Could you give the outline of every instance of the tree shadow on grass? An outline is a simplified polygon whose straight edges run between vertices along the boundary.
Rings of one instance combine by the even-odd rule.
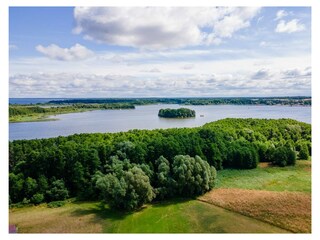
[[[89,208],[85,209],[77,209],[72,212],[71,211],[71,216],[72,216],[78,217],[92,214],[96,215],[93,221],[101,221],[101,219],[115,221],[125,219],[127,216],[132,214],[134,212],[129,212],[117,210],[112,209],[103,202],[101,202],[95,204]]]
[[[195,198],[173,198],[171,199],[159,201],[156,201],[152,203],[152,206],[155,208],[161,208],[166,207],[170,205],[182,204],[183,203],[189,202],[193,200],[195,200]]]

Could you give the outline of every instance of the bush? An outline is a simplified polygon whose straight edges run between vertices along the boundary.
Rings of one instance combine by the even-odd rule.
[[[309,152],[307,144],[302,144],[300,148],[299,155],[299,159],[306,160],[310,159],[309,158]]]
[[[49,203],[46,205],[50,208],[57,208],[65,205],[65,201],[53,201]]]
[[[37,193],[33,195],[31,199],[31,202],[35,204],[39,204],[44,201],[44,195],[40,193]]]
[[[46,191],[46,193],[48,197],[51,201],[65,200],[69,195],[68,196],[68,191],[66,188],[63,180],[54,180],[51,185],[51,189]]]
[[[272,154],[272,163],[281,167],[283,167],[289,165],[295,165],[296,159],[296,155],[295,153],[290,147],[286,146],[281,146],[276,148],[275,148]]]

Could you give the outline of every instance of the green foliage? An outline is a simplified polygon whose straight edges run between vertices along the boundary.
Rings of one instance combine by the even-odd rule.
[[[13,203],[21,202],[24,196],[23,188],[24,186],[24,177],[22,173],[14,174],[15,173],[10,173],[9,176],[9,194],[11,199]]]
[[[39,204],[43,202],[44,200],[44,195],[40,193],[37,193],[33,195],[31,199],[31,202],[35,204]]]
[[[172,109],[166,108],[168,109],[160,109],[158,115],[159,117],[168,118],[184,118],[195,117],[195,111],[187,108]]]
[[[33,195],[34,194],[36,193],[38,185],[37,184],[36,180],[31,178],[32,177],[27,177],[27,178],[24,183],[24,186],[25,196],[30,199]]]
[[[154,194],[148,176],[138,167],[135,166],[127,171],[120,170],[116,173],[98,176],[96,184],[101,191],[105,199],[109,202],[111,206],[120,209],[131,210],[136,209],[140,207],[145,203],[150,202],[154,198]]]
[[[294,165],[296,160],[296,155],[294,151],[288,146],[280,146],[276,148],[275,148],[273,152],[271,157],[272,159],[272,163],[281,167],[283,167],[289,165]]]
[[[135,105],[128,103],[113,103],[111,104],[75,104],[56,107],[55,106],[47,107],[28,105],[10,105],[9,108],[9,117],[10,121],[15,121],[19,120],[19,117],[30,116],[49,115],[66,113],[73,112],[79,112],[88,110],[109,109],[135,109]]]
[[[176,182],[176,190],[179,196],[193,196],[200,195],[206,192],[214,187],[215,183],[216,176],[216,172],[215,168],[209,165],[206,161],[202,160],[199,156],[191,157],[187,155],[179,155],[174,157],[174,160],[172,166],[172,172],[173,177]]]
[[[308,147],[306,143],[302,143],[304,144],[301,144],[299,154],[299,159],[306,160],[310,159],[309,158],[309,152]]]
[[[172,104],[198,105],[217,105],[221,104],[254,105],[262,105],[260,104],[269,105],[279,105],[277,104],[286,105],[311,105],[311,97],[302,96],[300,97],[260,97],[250,98],[246,97],[228,98],[141,98],[137,99],[129,98],[120,98],[116,99],[112,98],[108,98],[102,99],[103,98],[95,99],[78,99],[56,100],[51,101],[48,103],[59,104],[111,104],[124,104],[141,105],[161,103]]]
[[[176,188],[175,190],[176,185],[176,181],[172,178],[172,174],[170,168],[170,164],[168,160],[162,156],[160,156],[156,161],[157,170],[155,183],[155,187],[156,197],[159,199],[163,199],[171,197],[175,195]]]
[[[293,120],[287,119],[274,120],[258,119],[225,119],[203,125],[203,127],[193,128],[147,130],[133,130],[126,132],[115,133],[77,134],[65,137],[31,140],[18,140],[9,143],[9,193],[12,203],[21,202],[24,198],[31,199],[36,193],[43,194],[46,202],[65,199],[67,196],[93,200],[98,198],[100,190],[96,188],[96,181],[93,177],[98,171],[105,175],[111,174],[120,181],[122,172],[127,172],[134,167],[140,168],[149,179],[150,184],[153,188],[157,199],[164,199],[177,195],[177,179],[174,175],[173,168],[174,158],[178,155],[198,156],[211,166],[218,170],[230,168],[249,169],[256,167],[257,160],[278,163],[282,165],[295,164],[295,151],[300,152],[306,145],[310,155],[311,151],[311,125]],[[280,153],[279,158],[273,157],[275,150],[282,146],[286,146],[284,162]],[[52,183],[61,179],[63,184]],[[198,190],[192,190],[195,194]],[[190,165],[190,169],[195,168]],[[196,173],[197,171],[189,170]]]
[[[52,201],[64,200],[69,197],[68,192],[68,191],[65,186],[64,181],[61,179],[57,180],[54,180],[51,184],[50,189],[46,191],[46,194],[49,200]]]
[[[258,155],[257,151],[251,143],[243,139],[242,139],[234,141],[230,144],[229,148],[229,152],[227,161],[225,161],[225,167],[243,169],[249,169],[256,168],[258,163]]]
[[[47,207],[52,208],[56,208],[64,206],[66,203],[65,201],[51,201],[53,202],[49,202],[47,205]]]

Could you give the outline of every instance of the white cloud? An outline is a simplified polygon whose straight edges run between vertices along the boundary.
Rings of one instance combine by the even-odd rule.
[[[288,16],[288,13],[284,10],[279,10],[276,14],[276,18],[274,20],[276,21],[282,19],[284,17]]]
[[[43,96],[52,97],[59,97],[63,96],[74,97],[104,97],[108,96],[119,97],[135,97],[158,96],[166,97],[177,96],[250,96],[254,95],[259,96],[304,95],[311,95],[311,68],[307,67],[306,67],[271,69],[258,68],[255,70],[217,72],[213,70],[209,73],[194,73],[187,75],[163,75],[159,74],[146,76],[134,74],[97,74],[75,73],[45,73],[19,74],[11,75],[9,80],[10,88],[10,97],[39,97]]]
[[[304,24],[301,23],[300,24],[298,19],[293,19],[293,20],[286,22],[283,20],[279,21],[279,22],[275,30],[275,32],[282,33],[288,33],[299,32],[305,30],[305,28]]]
[[[267,79],[271,77],[270,72],[268,69],[261,69],[259,70],[252,75],[251,79],[259,80],[263,79]]]
[[[142,71],[145,72],[156,73],[160,73],[161,71],[157,68],[153,68],[151,69]]]
[[[246,28],[250,26],[250,22],[259,12],[260,8],[249,8],[241,7],[237,8],[229,7],[207,8],[185,8],[144,7],[122,8],[112,7],[107,8],[95,7],[76,7],[74,11],[74,16],[76,23],[74,33],[79,34],[83,34],[85,38],[112,45],[117,45],[148,49],[158,49],[179,48],[187,46],[191,46],[207,44],[219,44],[223,38],[231,38],[233,34],[241,29]]]
[[[196,66],[193,64],[184,64],[186,65],[182,66],[182,69],[186,70],[190,70],[194,68]]]
[[[73,46],[69,48],[62,48],[54,44],[52,44],[47,47],[41,46],[43,45],[38,45],[36,46],[36,50],[48,57],[48,58],[56,60],[65,61],[69,61],[80,60],[85,59],[92,56],[93,52],[85,47],[77,43]]]

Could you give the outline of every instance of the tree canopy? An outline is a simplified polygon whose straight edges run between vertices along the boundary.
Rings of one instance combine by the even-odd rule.
[[[168,118],[184,118],[195,117],[196,115],[195,111],[187,108],[172,109],[168,108],[166,109],[160,109],[158,115],[159,117]]]
[[[9,195],[11,203],[18,203],[24,200],[36,203],[62,200],[69,197],[76,197],[80,199],[105,199],[118,208],[133,209],[155,199],[159,200],[177,196],[193,196],[201,194],[212,188],[216,179],[216,171],[225,168],[248,169],[256,167],[259,161],[269,162],[279,166],[294,165],[297,157],[304,160],[311,155],[311,125],[293,120],[287,119],[272,120],[260,119],[224,119],[195,128],[160,129],[154,130],[133,130],[126,132],[112,133],[76,134],[65,137],[29,140],[16,140],[9,143]]]

